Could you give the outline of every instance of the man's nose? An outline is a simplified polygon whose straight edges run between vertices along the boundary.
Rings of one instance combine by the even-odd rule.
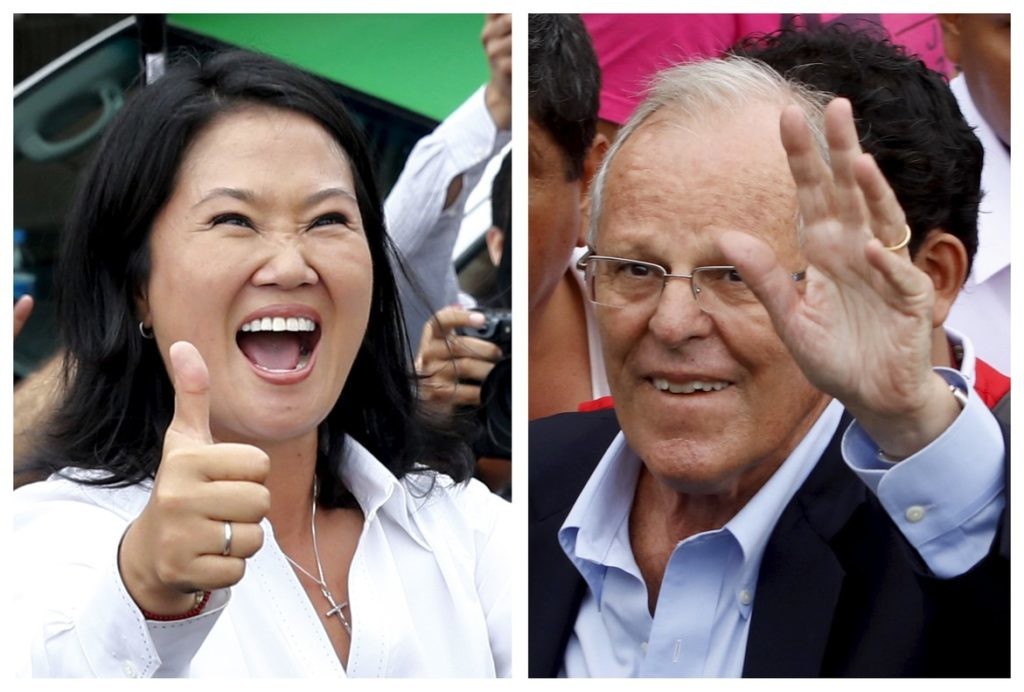
[[[669,346],[677,346],[691,338],[707,336],[713,323],[708,315],[701,310],[694,295],[689,278],[675,277],[666,281],[648,325],[651,332],[658,340]]]
[[[263,251],[265,255],[260,266],[251,279],[256,286],[274,285],[287,289],[319,283],[318,273],[310,264],[307,257],[307,251],[303,246],[301,238],[291,238],[268,241],[268,245]]]

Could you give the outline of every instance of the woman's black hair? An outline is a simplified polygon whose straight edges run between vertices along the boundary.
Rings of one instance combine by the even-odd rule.
[[[416,379],[406,370],[411,360],[393,271],[400,261],[385,228],[382,206],[363,136],[340,102],[319,79],[264,55],[232,50],[202,59],[189,55],[175,60],[160,80],[134,94],[109,126],[83,179],[64,229],[56,271],[58,318],[66,351],[65,391],[32,466],[50,471],[71,467],[105,470],[93,483],[108,485],[134,484],[155,474],[161,458],[163,436],[173,414],[173,388],[154,342],[141,339],[135,302],[147,283],[150,267],[149,237],[153,221],[170,196],[184,153],[200,132],[218,117],[244,107],[265,106],[295,111],[316,120],[338,142],[353,166],[357,199],[373,263],[372,302],[367,331],[338,401],[320,426],[317,468],[321,504],[336,506],[353,502],[335,471],[346,433],[361,443],[399,478],[423,466],[462,481],[471,476],[473,457],[457,432],[431,419],[417,406]]]

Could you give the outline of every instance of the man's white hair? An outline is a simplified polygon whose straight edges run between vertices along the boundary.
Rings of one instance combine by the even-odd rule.
[[[623,145],[653,114],[669,106],[675,111],[681,124],[695,123],[717,115],[741,113],[743,108],[756,103],[778,104],[781,108],[791,104],[799,106],[804,113],[815,142],[824,160],[828,162],[828,149],[824,132],[824,107],[833,98],[832,94],[815,90],[796,82],[786,80],[763,62],[735,55],[720,59],[711,59],[682,64],[663,70],[656,75],[644,100],[619,132],[606,155],[592,184],[588,242],[594,247],[608,169]]]

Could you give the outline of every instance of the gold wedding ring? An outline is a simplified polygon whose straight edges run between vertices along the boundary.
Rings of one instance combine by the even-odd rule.
[[[233,531],[231,522],[226,521],[222,524],[224,525],[224,546],[222,552],[222,556],[229,556],[231,552],[233,536]]]
[[[885,249],[891,251],[897,251],[902,249],[908,245],[911,239],[911,230],[908,224],[905,224],[905,234],[901,241],[897,244],[892,246],[886,246]]]

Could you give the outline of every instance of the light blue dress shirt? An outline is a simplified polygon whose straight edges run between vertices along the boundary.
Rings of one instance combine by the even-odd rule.
[[[838,427],[843,406],[833,400],[783,465],[741,511],[720,529],[692,536],[676,545],[665,570],[654,618],[647,607],[647,589],[630,547],[628,520],[641,463],[620,432],[601,460],[559,531],[559,542],[588,585],[566,652],[562,675],[572,677],[739,677],[742,673],[751,613],[762,555],[776,520],[815,466]],[[936,368],[947,381],[969,392],[968,404],[951,426],[925,449],[894,466],[878,460],[876,447],[855,422],[845,433],[842,446],[845,462],[869,487],[930,568],[941,578],[963,574],[989,551],[1004,503],[1002,467],[1005,449],[998,425],[969,383],[974,373],[973,355],[967,347],[961,372]]]

